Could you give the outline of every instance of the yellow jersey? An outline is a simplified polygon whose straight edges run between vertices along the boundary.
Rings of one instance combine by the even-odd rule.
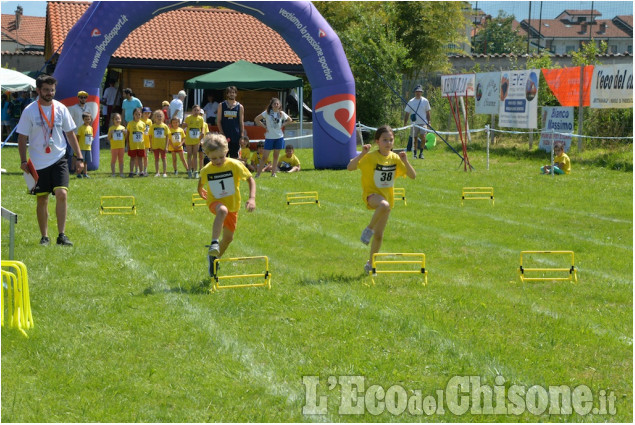
[[[388,156],[383,156],[377,149],[363,156],[358,164],[358,168],[362,171],[362,186],[363,192],[362,197],[365,203],[367,203],[367,197],[372,194],[380,194],[388,201],[391,208],[394,206],[394,193],[393,189],[395,179],[406,175],[407,170],[402,161],[396,153],[390,152]]]
[[[125,127],[121,125],[116,126],[111,126],[108,131],[109,138],[110,144],[111,149],[118,149],[125,148]]]
[[[92,126],[84,124],[85,125],[80,126],[78,130],[77,137],[79,144],[80,150],[84,151],[91,150],[91,147],[93,139],[93,130]]]
[[[224,163],[220,166],[214,166],[212,162],[208,163],[200,172],[199,189],[204,187],[207,192],[207,204],[208,206],[215,202],[219,201],[228,208],[229,212],[235,212],[239,210],[241,202],[239,187],[241,180],[246,180],[253,176],[243,163],[235,159],[230,158],[226,158]]]
[[[142,120],[136,121],[132,120],[127,125],[129,148],[131,150],[141,150],[145,149],[144,134],[146,128],[146,124]]]

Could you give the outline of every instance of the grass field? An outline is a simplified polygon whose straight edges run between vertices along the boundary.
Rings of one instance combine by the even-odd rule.
[[[210,242],[212,217],[204,208],[189,208],[197,182],[180,177],[119,179],[109,177],[109,152],[102,151],[101,168],[88,179],[71,181],[67,232],[75,247],[40,247],[34,199],[25,195],[16,148],[2,149],[2,206],[20,215],[16,231],[16,258],[27,263],[35,326],[26,339],[14,329],[2,328],[2,422],[306,422],[476,422],[481,421],[632,422],[633,411],[633,174],[574,163],[571,176],[541,176],[537,170],[548,158],[495,156],[487,172],[483,151],[470,154],[475,171],[464,173],[456,156],[441,148],[426,153],[426,159],[414,161],[417,180],[400,179],[395,186],[406,188],[408,206],[397,203],[388,222],[382,252],[425,252],[429,285],[423,288],[417,275],[379,275],[373,287],[362,273],[369,249],[358,240],[371,215],[362,204],[359,172],[313,170],[311,150],[297,151],[305,169],[300,174],[258,178],[257,210],[250,214],[241,209],[236,237],[227,254],[233,256],[269,256],[273,289],[251,288],[209,293],[205,245]],[[521,284],[517,273],[521,250],[574,250],[580,283],[547,281]],[[539,396],[551,387],[588,388],[592,395],[587,414],[556,414]],[[138,207],[138,216],[99,216],[100,195],[135,195]],[[486,201],[459,202],[464,186],[492,186],[495,190],[495,207]],[[318,191],[322,205],[285,206],[284,193],[290,191]],[[488,414],[486,398],[473,382],[479,379],[482,386],[504,394],[507,411],[495,402],[496,414]],[[471,403],[465,413],[453,403],[450,384],[472,376],[472,384],[457,391]],[[525,388],[527,397],[518,410],[509,395],[516,388]],[[2,259],[8,257],[8,224],[2,220]],[[564,266],[555,258],[535,259],[543,267]],[[442,393],[443,404],[431,409],[431,398]],[[50,236],[57,237],[53,213]],[[601,407],[608,400],[615,409]],[[417,405],[418,394],[427,402]]]

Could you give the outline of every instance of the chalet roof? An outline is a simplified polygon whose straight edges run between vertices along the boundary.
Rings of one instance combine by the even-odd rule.
[[[563,14],[567,14],[571,16],[602,16],[602,15],[599,11],[592,9],[594,10],[580,10],[569,9],[565,10],[556,17],[556,19],[561,19]]]
[[[1,14],[1,25],[2,41],[13,41],[26,46],[33,46],[44,47],[45,33],[44,29],[46,18],[42,17],[28,16],[21,16],[20,27],[16,29],[16,19],[15,14]]]
[[[113,58],[128,60],[150,60],[173,61],[231,63],[241,59],[254,63],[261,64],[301,65],[301,60],[278,33],[253,17],[232,10],[189,7],[162,13],[134,30],[113,54]],[[52,1],[48,3],[47,21],[52,52],[57,50],[74,24],[90,6],[88,2]],[[200,34],[198,49],[192,49],[192,39],[195,34]],[[225,28],[233,28],[232,37],[226,37]]]

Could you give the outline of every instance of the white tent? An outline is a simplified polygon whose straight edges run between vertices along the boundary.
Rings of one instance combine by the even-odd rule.
[[[0,84],[3,91],[23,91],[35,89],[36,85],[35,79],[32,78],[20,72],[12,70],[5,68],[0,68]]]

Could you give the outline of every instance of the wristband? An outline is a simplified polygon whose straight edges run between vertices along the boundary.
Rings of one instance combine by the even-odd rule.
[[[76,158],[76,161],[80,161],[84,162],[84,158]]]
[[[28,161],[24,160],[20,163],[22,164],[20,165],[28,163]]]

